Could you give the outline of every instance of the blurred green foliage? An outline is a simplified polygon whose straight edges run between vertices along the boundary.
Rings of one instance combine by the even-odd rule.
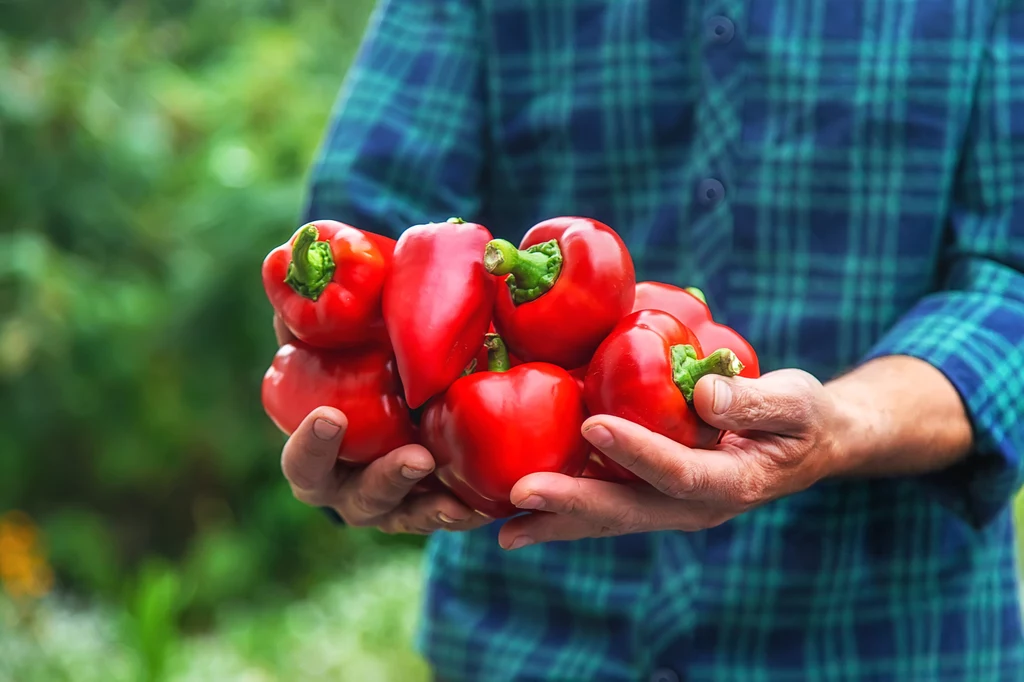
[[[0,4],[0,404],[0,509],[23,508],[42,525],[60,586],[125,599],[141,614],[172,607],[189,627],[207,624],[213,604],[296,595],[368,554],[419,541],[333,528],[320,514],[293,501],[278,469],[282,438],[261,410],[258,386],[275,346],[259,273],[262,257],[298,226],[308,169],[373,4],[371,0],[313,4],[296,0],[190,0],[154,2],[55,2]],[[174,563],[173,577],[136,572],[142,563],[161,558]],[[133,601],[131,584],[152,582],[150,602]],[[162,633],[146,631],[139,646],[146,657]]]
[[[0,594],[0,682],[247,682],[270,682],[293,680],[308,682],[425,682],[430,678],[425,663],[407,647],[395,645],[412,639],[417,605],[422,593],[418,551],[396,551],[383,562],[363,565],[337,580],[314,587],[308,597],[270,608],[237,607],[223,610],[215,634],[181,637],[174,627],[174,604],[181,587],[170,566],[150,565],[127,609],[119,612],[95,603],[86,608],[65,596],[55,595],[36,603],[28,614],[20,611]]]

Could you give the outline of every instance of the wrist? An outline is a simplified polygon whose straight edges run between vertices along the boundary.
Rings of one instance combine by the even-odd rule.
[[[942,373],[924,361],[906,356],[887,356],[872,360],[849,373],[826,384],[825,388],[835,407],[836,475],[877,476],[915,475],[944,468],[966,455],[972,440],[971,427],[958,393]]]
[[[880,407],[883,403],[875,398],[874,388],[866,385],[851,374],[825,384],[824,388],[831,402],[833,417],[829,428],[834,444],[830,477],[839,477],[855,475],[869,467],[869,463],[882,451],[888,448],[882,443],[887,437],[891,437],[891,429],[886,427],[887,413]]]

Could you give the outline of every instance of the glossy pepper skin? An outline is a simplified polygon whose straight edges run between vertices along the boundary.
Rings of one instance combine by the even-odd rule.
[[[590,447],[580,434],[585,415],[581,393],[575,379],[564,370],[548,363],[526,363],[513,368],[508,367],[507,353],[498,336],[489,336],[489,371],[471,374],[456,381],[443,396],[436,397],[428,404],[421,422],[422,442],[435,457],[437,477],[467,505],[492,518],[507,517],[518,512],[509,499],[511,489],[518,480],[531,473],[546,471],[576,476],[583,470]]]
[[[265,259],[262,268],[262,280],[268,299],[285,324],[297,338],[313,346],[324,348],[349,348],[386,339],[382,310],[382,291],[392,258],[395,242],[386,237],[369,233],[336,221],[319,220],[300,227],[289,241],[271,251]]]
[[[743,366],[740,376],[751,378],[760,377],[758,358],[753,348],[745,338],[730,327],[715,322],[702,292],[695,288],[683,289],[659,282],[641,282],[636,285],[633,312],[645,309],[659,310],[670,314],[692,330],[704,348],[727,348],[733,351]]]
[[[315,348],[300,342],[282,345],[262,381],[262,401],[266,413],[284,433],[290,435],[313,409],[319,406],[331,406],[346,414],[348,425],[338,455],[339,459],[356,464],[368,463],[400,446],[416,442],[416,433],[403,397],[393,355],[387,345],[376,345],[350,350],[329,350]]]
[[[611,415],[631,421],[689,447],[706,448],[716,445],[721,433],[698,417],[691,405],[693,390],[699,378],[707,374],[734,376],[740,373],[742,366],[731,349],[717,349],[706,357],[694,332],[667,313],[654,310],[641,310],[628,316],[621,321],[596,351],[584,381],[584,395],[589,413]],[[612,480],[637,480],[636,476],[610,459],[595,452],[587,473]]]
[[[442,392],[463,374],[469,364],[479,352],[490,323],[498,280],[485,270],[480,255],[492,236],[484,226],[454,218],[446,222],[414,226],[403,232],[395,246],[393,264],[384,286],[383,313],[387,331],[394,349],[408,404],[417,409],[434,395]]]
[[[539,223],[528,231],[518,248],[504,240],[493,240],[487,247],[483,260],[488,271],[505,278],[505,286],[499,288],[495,308],[494,326],[507,343],[510,351],[525,362],[548,362],[567,369],[574,369],[587,364],[595,349],[621,318],[630,312],[634,300],[635,272],[629,252],[619,236],[608,226],[595,220],[577,217],[560,217]]]

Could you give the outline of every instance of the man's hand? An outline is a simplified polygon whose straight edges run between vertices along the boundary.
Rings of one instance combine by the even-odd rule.
[[[337,454],[347,426],[346,416],[334,408],[320,407],[309,414],[288,440],[282,451],[282,469],[296,498],[309,505],[334,508],[347,524],[354,526],[374,526],[386,532],[428,534],[438,529],[467,530],[485,525],[489,520],[471,510],[448,493],[409,494],[413,488],[433,471],[435,463],[427,450],[417,445],[402,446],[364,467],[354,467],[338,461]],[[287,328],[275,315],[274,329],[279,345],[295,340]]]
[[[438,529],[467,530],[485,525],[489,520],[472,511],[448,493],[430,493],[408,496],[413,487],[433,471],[434,462],[429,452],[419,445],[402,446],[364,467],[356,468],[338,461],[337,455],[347,424],[345,416],[334,408],[322,407],[313,411],[287,441],[282,453],[282,468],[296,498],[308,505],[334,508],[346,523],[353,526],[375,526],[388,533],[428,534]]]
[[[584,435],[597,448],[651,484],[628,485],[542,473],[526,476],[513,487],[510,500],[522,509],[549,511],[511,519],[501,530],[498,541],[507,549],[534,543],[670,529],[692,531],[713,527],[765,502],[803,490],[825,477],[914,475],[944,468],[965,456],[971,447],[972,429],[957,390],[938,369],[918,359],[892,355],[874,360],[825,386],[805,372],[790,369],[769,373],[758,379],[706,377],[697,382],[693,405],[705,422],[729,432],[713,450],[693,450],[627,421],[599,414],[584,423]]]
[[[834,402],[817,379],[800,370],[781,370],[757,379],[702,379],[697,386],[693,402],[698,413],[708,424],[730,431],[714,450],[695,450],[679,444],[628,421],[604,415],[591,417],[583,426],[585,437],[598,449],[651,484],[622,484],[543,473],[523,477],[512,490],[511,499],[519,508],[551,512],[512,519],[502,528],[498,542],[510,549],[538,542],[607,536],[668,529],[694,531],[716,526],[759,504],[804,489],[828,474],[837,458],[837,444],[833,434],[843,428]]]

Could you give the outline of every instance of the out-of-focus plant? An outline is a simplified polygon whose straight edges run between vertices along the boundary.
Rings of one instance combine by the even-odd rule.
[[[41,545],[38,530],[29,517],[19,512],[10,512],[0,517],[0,587],[11,598],[16,601],[39,599],[47,594],[52,587],[53,575]]]
[[[7,3],[0,11],[0,399],[0,509],[23,508],[43,526],[59,583],[117,596],[140,563],[162,557],[180,562],[183,579],[194,589],[184,620],[199,626],[209,618],[209,607],[225,599],[263,597],[304,589],[386,542],[373,533],[333,529],[319,514],[293,501],[278,469],[282,438],[262,412],[257,387],[275,348],[259,276],[263,255],[293,231],[299,220],[306,176],[346,69],[365,25],[373,0],[321,4],[289,0],[87,3],[59,0],[46,3]]]
[[[183,636],[173,628],[173,614],[182,595],[188,602],[187,580],[170,564],[148,563],[130,588],[129,607],[121,614],[100,603],[83,604],[57,592],[37,602],[31,628],[19,625],[12,602],[0,593],[0,682],[206,682],[213,680],[260,682],[306,681],[311,682],[420,682],[430,679],[426,665],[407,645],[395,646],[411,639],[421,593],[418,552],[397,550],[378,560],[369,561],[329,582],[316,586],[307,597],[271,608],[239,606],[224,609],[212,634]]]

